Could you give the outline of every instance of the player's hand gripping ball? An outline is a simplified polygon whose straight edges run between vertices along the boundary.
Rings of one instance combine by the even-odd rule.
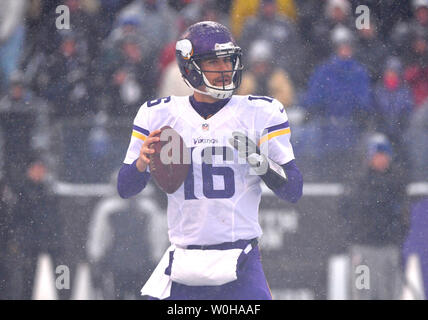
[[[160,136],[160,141],[153,143],[150,147],[156,151],[154,153],[149,155],[150,162],[149,165],[150,173],[158,187],[165,192],[169,194],[176,192],[186,179],[190,166],[190,151],[186,146],[184,141],[180,135],[175,130],[168,126],[165,126],[160,129],[161,133],[155,136]]]

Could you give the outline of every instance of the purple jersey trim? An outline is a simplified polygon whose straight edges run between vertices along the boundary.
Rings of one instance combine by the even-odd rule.
[[[137,170],[136,163],[137,159],[131,164],[123,164],[119,172],[118,177],[117,188],[119,195],[123,198],[129,198],[137,194],[142,191],[145,187],[150,178],[150,173],[146,171],[147,172],[141,172]]]
[[[133,124],[133,129],[147,136],[151,133],[147,130],[138,126],[134,125]]]
[[[273,131],[275,131],[279,129],[281,129],[288,128],[289,126],[289,122],[287,121],[283,123],[282,124],[276,125],[266,128],[267,132],[269,133]]]
[[[273,190],[276,195],[280,198],[289,202],[296,203],[300,199],[302,195],[303,183],[303,179],[302,175],[295,162],[295,160],[291,160],[291,161],[283,165],[282,166],[286,172],[288,181],[284,186],[277,190]]]

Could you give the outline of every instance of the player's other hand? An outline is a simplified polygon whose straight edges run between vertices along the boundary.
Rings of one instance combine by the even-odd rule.
[[[254,153],[260,154],[259,148],[257,146],[254,141],[253,141],[249,138],[243,133],[236,131],[235,130],[232,134],[232,138],[229,138],[229,142],[238,152],[238,156],[242,158],[248,158],[248,156]]]
[[[243,133],[236,131],[232,133],[232,138],[229,139],[229,143],[238,151],[238,156],[246,159],[248,164],[255,170],[256,174],[261,175],[266,173],[267,167],[267,160],[265,156],[261,153],[259,148],[254,141],[249,138]]]
[[[277,190],[283,186],[288,180],[287,175],[283,168],[265,155],[261,153],[259,148],[254,141],[253,141],[244,134],[240,132],[233,132],[229,142],[238,152],[238,156],[246,159],[247,162],[250,166],[255,174],[259,176],[271,190]]]
[[[159,129],[151,132],[144,142],[140,150],[140,154],[138,160],[137,158],[136,166],[139,171],[142,172],[146,171],[147,166],[150,162],[149,155],[155,153],[155,150],[150,146],[155,142],[160,141],[160,137],[154,137],[155,135],[159,135],[162,131]]]

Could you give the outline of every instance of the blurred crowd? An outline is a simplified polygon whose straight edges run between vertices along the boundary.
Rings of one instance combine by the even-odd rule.
[[[402,186],[411,181],[427,180],[428,134],[428,0],[394,1],[346,0],[48,0],[1,0],[0,6],[0,198],[2,247],[0,253],[19,252],[21,264],[25,270],[13,270],[12,275],[21,284],[5,296],[27,298],[31,282],[24,275],[34,270],[35,256],[42,250],[58,250],[56,238],[33,235],[60,233],[61,222],[48,214],[56,204],[49,187],[56,163],[50,156],[55,141],[55,125],[72,121],[90,121],[97,130],[90,133],[96,143],[103,134],[101,126],[123,118],[131,122],[142,102],[166,96],[192,94],[181,78],[175,59],[175,40],[189,25],[202,20],[213,20],[228,26],[244,52],[244,71],[242,83],[236,94],[270,95],[282,102],[289,110],[297,160],[304,159],[303,171],[311,181],[336,181],[346,173],[346,179],[358,181],[355,187],[358,196],[371,197],[363,187],[375,177],[380,186],[369,185],[378,191],[398,180]],[[387,163],[373,165],[373,135],[380,142],[378,150],[387,156]],[[391,198],[400,203],[385,211],[392,212],[398,224],[404,223],[397,209],[405,201],[389,194],[382,201],[387,204]],[[358,5],[366,5],[370,11],[364,28],[357,28],[356,20],[363,13],[355,13]],[[56,10],[60,4],[69,8],[70,27],[61,29],[64,11]],[[92,151],[95,155],[110,146],[94,143]],[[0,256],[0,274],[10,261]],[[406,191],[390,187],[387,192],[401,195]],[[390,231],[403,239],[402,231]],[[371,235],[361,235],[367,238],[380,233],[373,230]],[[2,276],[1,288],[7,286]],[[379,199],[370,199],[375,206]]]

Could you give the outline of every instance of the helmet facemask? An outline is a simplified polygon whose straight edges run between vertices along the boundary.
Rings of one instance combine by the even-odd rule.
[[[186,58],[185,69],[185,74],[193,74],[193,79],[196,81],[192,81],[187,77],[183,76],[186,83],[193,89],[201,94],[208,95],[216,99],[224,99],[228,98],[232,95],[234,90],[238,88],[241,82],[243,67],[241,61],[241,49],[231,42],[223,44],[216,44],[216,50],[209,54],[193,55],[190,52],[192,52],[191,44],[184,42],[187,47],[179,52],[189,51],[189,54]],[[232,65],[232,69],[223,71],[203,70],[201,67],[201,61],[220,58],[224,58],[226,57],[230,57]],[[210,83],[206,76],[207,73],[215,73],[221,75],[223,85],[219,86]],[[226,78],[230,78],[231,82],[226,85]],[[201,89],[197,89],[204,84],[205,90]]]
[[[192,59],[192,63],[196,71],[201,75],[203,80],[203,84],[205,87],[205,91],[199,90],[197,88],[193,88],[197,91],[203,94],[208,95],[217,99],[225,99],[230,97],[233,93],[233,91],[239,87],[241,80],[243,67],[241,61],[241,53],[239,48],[235,48],[237,49],[227,50],[223,52],[216,52],[216,56],[209,57],[205,57],[202,59]],[[201,68],[201,61],[204,60],[219,58],[224,58],[226,57],[230,57],[232,66],[232,70],[218,71],[205,70]],[[222,80],[222,86],[217,86],[209,82],[206,76],[207,73],[212,73],[219,74]],[[228,78],[230,79],[230,83],[226,85],[226,80]]]

